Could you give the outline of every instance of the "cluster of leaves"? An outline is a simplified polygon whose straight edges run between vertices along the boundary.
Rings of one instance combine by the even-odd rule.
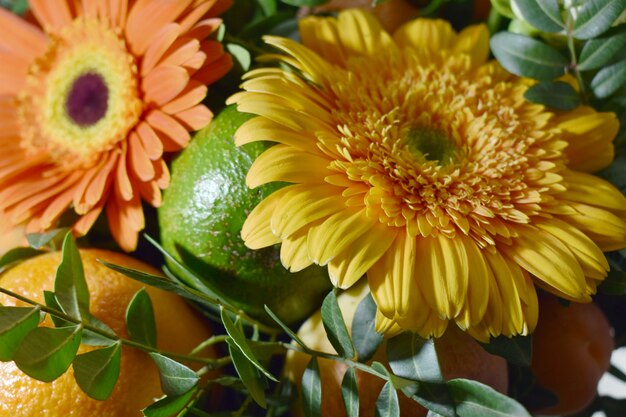
[[[584,2],[573,1],[567,6],[556,0],[492,0],[494,8],[512,20],[509,30],[495,34],[491,40],[491,48],[496,58],[506,69],[515,74],[540,81],[527,91],[525,96],[530,101],[539,103],[561,110],[571,110],[582,102],[596,104],[619,94],[626,81],[626,24],[614,25],[626,8],[626,0],[588,0]],[[577,90],[569,82],[557,79],[568,73],[575,77]]]

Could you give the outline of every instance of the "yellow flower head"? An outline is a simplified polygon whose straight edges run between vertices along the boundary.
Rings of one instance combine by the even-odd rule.
[[[615,115],[581,107],[571,112],[555,114],[522,98],[531,81],[508,74],[495,61],[488,62],[488,32],[484,26],[472,26],[457,34],[445,21],[419,19],[402,26],[391,36],[366,12],[355,10],[340,13],[338,18],[309,17],[300,22],[301,43],[273,36],[265,40],[286,54],[267,57],[280,62],[280,68],[265,68],[248,72],[242,91],[230,99],[242,111],[258,115],[240,128],[236,136],[237,145],[264,140],[279,142],[256,159],[246,178],[250,188],[277,180],[292,183],[269,196],[250,213],[241,234],[251,249],[281,243],[282,264],[294,271],[312,264],[327,265],[331,281],[340,288],[350,287],[365,274],[378,307],[377,328],[381,331],[411,330],[425,337],[442,335],[450,320],[482,341],[492,336],[526,334],[534,329],[538,314],[535,284],[567,300],[588,302],[609,268],[602,252],[626,247],[626,198],[607,182],[587,173],[605,167],[613,158],[612,141],[619,127]]]
[[[136,246],[138,233],[144,226],[142,200],[154,206],[161,203],[161,191],[169,185],[169,171],[162,157],[164,152],[180,150],[190,141],[189,131],[204,127],[212,119],[212,113],[202,103],[207,91],[206,86],[229,71],[232,61],[217,41],[208,38],[222,23],[216,16],[231,4],[231,0],[30,0],[29,5],[35,20],[33,24],[0,8],[0,25],[3,29],[0,48],[0,231],[23,222],[27,232],[40,232],[55,226],[60,217],[71,207],[78,218],[73,227],[77,235],[86,233],[104,209],[113,237],[124,250],[132,250]]]

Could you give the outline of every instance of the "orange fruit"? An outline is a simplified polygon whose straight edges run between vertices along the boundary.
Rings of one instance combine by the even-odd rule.
[[[93,400],[83,393],[74,380],[72,369],[51,383],[44,383],[31,378],[19,370],[12,361],[0,363],[0,416],[36,417],[42,416],[105,417],[138,417],[142,415],[140,411],[162,395],[157,368],[147,354],[134,348],[122,347],[121,369],[118,381],[110,398],[105,401]],[[106,324],[121,337],[128,338],[124,319],[126,308],[133,296],[143,285],[99,263],[97,259],[158,275],[157,270],[141,262],[124,255],[102,250],[80,250],[86,280],[90,293],[90,307],[92,314]],[[146,289],[152,300],[157,326],[157,344],[161,349],[186,355],[197,345],[211,336],[211,332],[206,325],[184,301],[177,296],[148,286]],[[61,260],[61,254],[56,252],[37,256],[27,260],[10,269],[0,276],[0,286],[43,304],[43,290],[53,290],[56,270]],[[6,306],[25,306],[28,305],[4,294],[0,294],[0,303]],[[84,345],[79,348],[79,354],[94,348]],[[43,325],[51,325],[48,317]]]
[[[446,380],[457,378],[467,378],[482,382],[505,394],[508,389],[508,371],[506,361],[501,357],[489,354],[470,336],[455,326],[449,326],[443,336],[434,341],[443,375]],[[342,417],[346,416],[341,395],[341,383],[347,367],[342,363],[327,359],[317,359],[320,369],[322,389],[322,416]],[[359,415],[363,417],[373,417],[375,412],[375,403],[385,382],[376,376],[356,370],[360,398],[359,407]],[[320,310],[303,324],[297,334],[309,348],[330,353],[336,353],[327,338],[323,327]],[[350,328],[357,306],[366,293],[368,287],[361,285],[342,293],[338,299],[346,324]],[[289,352],[285,366],[285,374],[298,386],[311,356],[296,352]],[[428,410],[399,392],[401,416],[406,417],[425,417]],[[383,343],[372,360],[379,361],[389,368]],[[303,416],[301,404],[297,404],[294,413],[298,416]]]
[[[386,30],[391,33],[401,25],[418,16],[419,10],[410,1],[404,0],[387,0],[373,7],[373,0],[330,0],[329,2],[314,9],[315,13],[324,12],[337,11],[350,8],[360,8],[371,11],[378,19]]]
[[[238,127],[252,116],[237,111],[234,105],[223,110],[207,128],[197,133],[188,147],[180,153],[172,165],[171,184],[164,194],[163,203],[158,211],[162,245],[166,250],[192,270],[211,288],[219,292],[220,297],[251,315],[269,324],[275,324],[264,310],[265,303],[284,321],[289,324],[303,320],[318,308],[331,285],[325,268],[313,265],[295,273],[287,271],[280,261],[280,245],[254,250],[247,248],[240,236],[241,229],[248,214],[263,200],[283,184],[271,183],[250,190],[244,181],[252,162],[272,144],[257,142],[235,147],[233,136]],[[171,270],[185,280],[179,268],[169,263]]]
[[[531,368],[539,385],[550,390],[558,397],[558,404],[538,411],[542,414],[551,415],[567,415],[580,411],[589,405],[596,395],[598,382],[604,373],[609,369],[614,343],[609,323],[599,307],[594,304],[586,304],[572,303],[568,306],[562,305],[556,297],[546,296],[540,300],[540,314],[537,326],[533,335],[533,354]]]

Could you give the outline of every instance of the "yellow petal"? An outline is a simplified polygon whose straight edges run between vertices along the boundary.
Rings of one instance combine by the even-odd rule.
[[[400,47],[411,47],[417,49],[425,49],[437,53],[442,51],[451,49],[454,45],[457,35],[449,22],[439,19],[424,19],[420,18],[409,22],[398,28],[394,34],[394,39]]]
[[[340,37],[337,26],[337,19],[333,18],[322,18],[313,16],[299,20],[299,32],[302,43],[313,50],[329,62],[339,65],[344,65],[346,60],[347,55],[340,40]]]
[[[261,154],[253,163],[248,172],[246,179],[246,183],[249,188],[255,188],[261,185],[271,182],[279,181],[295,183],[322,183],[324,177],[333,173],[327,168],[330,162],[326,159],[285,145],[278,144],[270,148]]]
[[[567,190],[559,195],[560,198],[576,202],[583,203],[610,210],[626,211],[626,198],[620,191],[607,181],[593,175],[569,170],[561,171],[561,174],[565,180]]]
[[[292,272],[298,272],[309,266],[313,263],[308,254],[308,250],[306,245],[308,229],[303,229],[283,239],[281,245],[280,256],[281,262],[285,268]]]
[[[489,31],[485,24],[468,26],[460,32],[453,49],[454,53],[465,53],[469,54],[472,60],[472,66],[475,67],[479,66],[485,63],[489,55]]]
[[[303,131],[295,131],[275,122],[262,117],[256,117],[247,121],[239,127],[235,135],[235,143],[238,147],[248,143],[259,141],[269,141],[276,142],[315,154],[322,155],[319,149],[316,145],[316,138],[312,133]]]
[[[280,203],[283,196],[292,187],[288,186],[276,191],[275,191],[257,205],[248,216],[242,227],[241,236],[247,246],[252,249],[258,249],[272,245],[280,242],[280,239],[275,236],[271,231],[270,224],[271,217],[275,209]]]
[[[482,320],[485,314],[490,298],[485,295],[493,293],[492,284],[493,278],[485,260],[484,255],[475,242],[470,238],[459,233],[454,239],[457,245],[462,245],[467,256],[469,281],[467,287],[467,295],[465,304],[460,315],[456,320],[457,323],[463,330],[477,323]]]
[[[325,76],[332,72],[332,66],[326,61],[310,49],[303,45],[290,39],[273,36],[264,36],[263,38],[266,43],[275,47],[287,53],[296,59],[301,65],[305,76],[318,84],[323,85]]]
[[[353,242],[347,249],[340,253],[328,263],[328,271],[331,280],[336,287],[343,288],[349,288],[365,274],[387,251],[396,238],[399,228],[394,228],[377,222],[373,227],[360,237]],[[410,280],[414,277],[410,276],[401,276],[400,280]]]
[[[590,298],[585,289],[585,278],[582,269],[569,249],[559,240],[550,234],[536,227],[519,225],[515,228],[519,235],[513,242],[511,246],[503,245],[499,248],[506,256],[549,286],[580,300],[584,300]]]
[[[318,226],[311,227],[308,232],[307,243],[310,258],[318,265],[325,265],[337,255],[343,251],[359,237],[363,234],[367,232],[378,222],[378,218],[370,218],[366,213],[366,209],[360,209],[348,208],[327,218],[323,223]]]
[[[339,13],[338,20],[338,31],[344,49],[348,55],[357,56],[371,56],[378,55],[382,49],[388,52],[390,48],[396,47],[391,38],[382,27],[377,19],[370,13],[360,9],[349,9]]]
[[[620,250],[626,248],[626,223],[617,216],[606,210],[585,204],[575,203],[568,203],[576,212],[573,214],[559,216],[559,218],[585,233],[593,242],[597,244],[602,251],[607,251]]]

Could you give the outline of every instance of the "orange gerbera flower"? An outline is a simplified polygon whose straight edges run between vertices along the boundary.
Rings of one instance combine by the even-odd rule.
[[[26,222],[26,232],[40,232],[55,226],[60,216],[70,208],[80,217],[73,226],[76,234],[85,234],[105,207],[110,229],[115,239],[124,250],[134,250],[138,233],[145,226],[141,200],[156,206],[160,205],[161,193],[169,184],[168,168],[162,158],[164,152],[181,150],[190,141],[189,131],[200,129],[212,119],[212,113],[201,102],[207,94],[206,86],[224,75],[233,63],[218,41],[207,39],[222,23],[216,17],[230,5],[231,0],[78,0],[68,1],[30,0],[31,10],[40,28],[0,8],[0,24],[5,34],[0,41],[0,135],[0,228]]]

